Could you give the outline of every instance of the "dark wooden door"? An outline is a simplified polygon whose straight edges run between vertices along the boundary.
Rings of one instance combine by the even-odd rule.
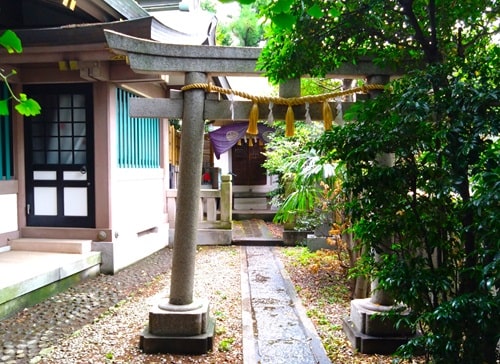
[[[267,181],[267,176],[265,168],[261,165],[265,162],[266,157],[262,153],[265,148],[258,143],[254,143],[250,147],[248,143],[241,142],[241,145],[236,144],[232,149],[232,171],[235,175],[233,177],[233,185],[266,185]]]
[[[27,204],[26,209],[28,226],[81,227],[95,227],[95,217],[93,127],[92,88],[90,84],[81,84],[77,85],[38,85],[29,87],[27,93],[41,104],[41,115],[25,119],[26,183],[26,194]]]

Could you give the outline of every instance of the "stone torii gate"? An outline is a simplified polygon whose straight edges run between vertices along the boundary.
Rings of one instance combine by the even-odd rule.
[[[205,120],[248,120],[252,107],[252,101],[232,101],[206,97],[207,90],[203,88],[186,88],[181,97],[166,99],[132,99],[130,112],[133,117],[179,118],[183,120],[180,153],[180,159],[171,280],[169,298],[162,299],[151,310],[149,316],[149,327],[141,334],[140,347],[145,353],[158,353],[203,354],[212,349],[215,324],[209,313],[209,301],[193,297],[196,246],[199,212],[200,184],[202,167],[204,126]],[[256,62],[261,52],[260,48],[173,45],[131,37],[106,29],[106,39],[111,49],[127,56],[131,67],[135,72],[160,74],[179,73],[185,74],[185,85],[207,84],[209,76],[254,76],[260,74],[256,69]],[[368,60],[355,65],[346,65],[334,72],[346,78],[360,78],[369,75],[391,75]],[[312,120],[323,120],[323,104],[301,105],[293,105],[295,115],[309,114]],[[280,97],[296,97],[300,95],[300,80],[294,80],[280,86]],[[279,104],[273,106],[273,114],[276,119],[285,120],[288,106]],[[270,111],[267,104],[258,106],[258,120],[266,120]]]

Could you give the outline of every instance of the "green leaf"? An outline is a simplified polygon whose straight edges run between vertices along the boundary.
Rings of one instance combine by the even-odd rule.
[[[8,99],[4,99],[6,100],[0,100],[0,115],[3,116],[9,115],[9,110]]]
[[[338,9],[334,7],[333,7],[329,9],[328,13],[330,16],[336,18],[334,17],[339,17],[341,15],[341,11]]]
[[[15,53],[13,52],[21,53],[22,51],[22,44],[20,38],[11,30],[6,30],[0,37],[0,45],[7,49],[8,53]]]
[[[257,0],[220,0],[218,1],[222,3],[229,4],[227,3],[237,2],[243,5],[248,5],[253,3]]]
[[[32,116],[40,114],[41,108],[40,104],[35,100],[30,98],[26,98],[26,95],[23,96],[25,97],[21,97],[21,101],[15,107],[18,112],[22,115],[27,116]]]
[[[318,19],[323,17],[323,13],[322,8],[317,4],[315,4],[307,10],[307,14],[314,18],[318,18]]]
[[[285,29],[291,29],[296,22],[296,17],[289,14],[281,13],[272,17],[272,21],[278,28]]]
[[[278,0],[274,5],[273,10],[277,13],[290,13],[290,10],[294,0]]]

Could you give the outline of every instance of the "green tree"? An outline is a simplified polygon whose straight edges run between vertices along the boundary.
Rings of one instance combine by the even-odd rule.
[[[312,229],[310,218],[314,218],[314,210],[321,193],[320,185],[310,181],[307,185],[303,182],[303,174],[299,173],[306,165],[311,166],[308,162],[314,159],[314,152],[307,149],[306,145],[313,139],[317,138],[323,130],[323,126],[316,123],[297,123],[294,137],[285,137],[284,133],[285,127],[284,122],[275,122],[276,131],[271,138],[270,142],[266,144],[266,160],[263,165],[270,174],[278,177],[278,187],[272,193],[272,205],[279,207],[274,220],[279,223],[289,223],[293,220],[296,229]]]
[[[264,31],[264,24],[260,20],[258,8],[267,1],[265,0],[257,0],[257,1],[248,2],[240,1],[240,11],[237,18],[233,18],[233,21],[229,22],[222,22],[218,25],[217,34],[217,45],[246,46],[259,46],[263,39]]]
[[[409,356],[421,348],[434,363],[495,363],[495,347],[499,339],[500,307],[497,291],[500,286],[500,243],[498,237],[500,214],[499,78],[500,50],[492,36],[499,33],[500,4],[494,0],[452,1],[428,0],[337,0],[277,0],[262,9],[272,23],[259,65],[273,81],[277,82],[306,75],[323,76],[346,61],[354,63],[362,57],[369,57],[378,64],[405,70],[406,76],[391,83],[387,92],[374,99],[356,104],[347,116],[345,126],[326,133],[313,147],[328,161],[336,160],[346,167],[343,187],[347,202],[344,207],[351,217],[353,232],[367,252],[376,251],[381,255],[377,261],[366,253],[359,269],[378,279],[381,288],[412,309],[407,322],[423,333],[400,350],[400,355]],[[376,162],[381,155],[393,155],[394,165],[382,165]]]
[[[40,113],[40,105],[34,100],[28,97],[25,93],[15,94],[9,84],[9,78],[17,74],[14,69],[10,73],[6,73],[4,69],[0,69],[0,78],[6,87],[10,97],[6,99],[0,100],[0,115],[10,115],[10,108],[9,101],[12,100],[15,102],[15,107],[16,111],[25,116],[32,116]],[[21,53],[23,49],[21,41],[17,35],[11,30],[6,30],[0,37],[0,45],[6,49],[8,53]]]
[[[332,79],[326,78],[301,78],[301,95],[316,95],[338,91],[341,89],[341,84],[339,80]]]
[[[232,31],[238,40],[238,46],[258,46],[263,38],[263,27],[259,20],[257,9],[252,5],[242,5],[240,14],[239,18],[232,23],[231,26]]]

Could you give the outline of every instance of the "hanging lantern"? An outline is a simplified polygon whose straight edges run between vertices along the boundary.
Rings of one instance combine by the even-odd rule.
[[[247,131],[247,134],[253,135],[257,135],[258,133],[258,128],[257,123],[259,115],[259,111],[258,104],[254,102],[251,108],[251,109],[249,117],[249,123]]]
[[[294,135],[294,113],[291,105],[289,105],[287,109],[287,111],[285,117],[286,126],[285,131],[285,135],[286,137],[290,137]]]

